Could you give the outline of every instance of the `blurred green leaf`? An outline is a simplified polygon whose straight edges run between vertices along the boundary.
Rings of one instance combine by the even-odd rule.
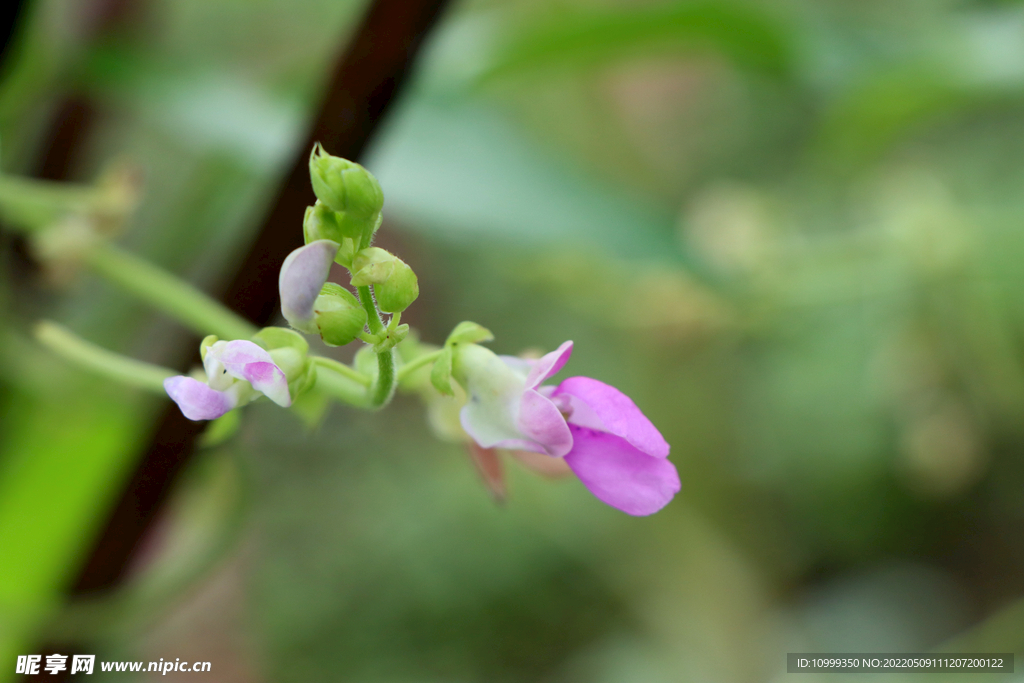
[[[792,38],[781,23],[754,5],[728,2],[684,2],[642,7],[562,12],[527,26],[514,34],[480,78],[485,81],[515,72],[567,64],[583,65],[620,58],[641,49],[664,48],[704,51],[722,54],[740,68],[780,78],[790,77],[793,65]]]

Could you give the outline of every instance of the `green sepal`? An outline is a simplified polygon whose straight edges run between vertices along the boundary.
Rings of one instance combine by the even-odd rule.
[[[218,341],[218,337],[215,335],[208,335],[201,341],[200,348],[201,359],[205,362],[205,358],[208,348]]]
[[[356,240],[347,238],[342,240],[338,251],[335,257],[335,262],[351,270],[353,261],[358,250]]]
[[[446,345],[440,356],[434,361],[430,377],[431,383],[438,392],[445,396],[453,396],[454,392],[451,385],[453,358],[453,351],[451,345]]]
[[[316,325],[324,342],[330,346],[340,346],[350,343],[362,332],[367,322],[367,313],[358,300],[351,292],[335,283],[325,283],[313,306]]]
[[[463,321],[455,327],[446,340],[445,345],[449,346],[462,343],[479,343],[493,340],[494,336],[489,330],[474,322],[468,321]]]
[[[299,351],[303,354],[308,353],[309,347],[308,343],[302,335],[295,331],[290,329],[279,327],[268,327],[261,330],[253,336],[253,341],[268,351],[277,348],[291,347]]]
[[[378,354],[390,350],[402,342],[408,335],[410,328],[409,324],[402,324],[397,326],[394,330],[389,329],[385,331],[383,338],[373,345],[373,351]]]
[[[336,261],[343,264],[350,263],[358,245],[365,241],[368,243],[367,234],[372,235],[382,220],[375,221],[372,225],[365,219],[357,219],[346,213],[338,213],[319,200],[314,205],[307,208],[303,224],[304,239],[306,244],[319,239],[328,239],[343,245],[348,241],[347,246],[341,249]]]

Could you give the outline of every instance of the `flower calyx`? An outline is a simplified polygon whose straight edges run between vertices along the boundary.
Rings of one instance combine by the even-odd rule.
[[[463,321],[456,326],[447,338],[440,356],[434,362],[431,373],[431,382],[436,390],[443,395],[451,397],[454,393],[451,383],[455,354],[463,347],[493,340],[493,333],[473,321]]]

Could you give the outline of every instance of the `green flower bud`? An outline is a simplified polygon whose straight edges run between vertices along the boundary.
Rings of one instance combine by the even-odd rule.
[[[311,181],[315,194],[324,205],[338,214],[337,221],[346,235],[370,236],[380,224],[380,216],[383,205],[383,194],[377,179],[359,164],[326,153],[318,142],[311,153],[309,162]]]
[[[363,236],[362,228],[357,221],[348,220],[342,215],[334,211],[318,200],[314,206],[307,207],[303,224],[304,241],[307,245],[314,241],[325,239],[333,241],[340,245],[335,257],[335,262],[351,268],[352,259],[360,244]]]
[[[334,283],[326,283],[314,303],[315,321],[324,342],[331,346],[340,346],[350,343],[362,332],[367,322],[367,314],[356,297],[346,289]]]
[[[400,259],[386,251],[376,247],[371,247],[358,252],[352,262],[353,275],[351,284],[358,286],[373,285],[378,307],[382,312],[395,313],[403,311],[417,298],[419,293],[417,277],[410,267]]]
[[[343,234],[341,226],[337,219],[337,214],[318,200],[315,205],[307,207],[304,218],[303,225],[304,240],[306,244],[322,239],[328,239],[340,244],[343,238],[353,236]]]

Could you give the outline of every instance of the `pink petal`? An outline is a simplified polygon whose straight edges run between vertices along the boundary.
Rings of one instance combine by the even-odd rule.
[[[182,376],[175,376],[164,380],[164,388],[172,400],[176,402],[185,417],[191,420],[210,420],[218,418],[231,410],[235,407],[235,398],[229,394],[211,389],[204,383],[190,377]]]
[[[631,515],[640,516],[652,514],[665,506],[681,488],[676,467],[666,459],[650,456],[634,447],[624,439],[606,432],[570,425],[574,440],[573,449],[564,459],[583,484],[599,499],[607,504]]]
[[[569,452],[573,444],[573,438],[564,417],[553,402],[536,391],[526,390],[522,396],[517,423],[520,432],[529,439],[541,445],[547,455],[561,458]]]
[[[582,377],[572,377],[563,381],[555,390],[554,396],[565,395],[572,397],[573,412],[568,419],[570,424],[609,432],[622,438],[645,454],[658,458],[667,458],[670,449],[669,445],[650,421],[629,398],[617,389],[592,378]]]
[[[231,377],[247,381],[257,390],[282,407],[289,407],[291,403],[285,374],[273,361],[269,353],[254,343],[246,340],[237,340],[229,342],[216,342],[207,351],[207,357],[220,362]]]
[[[530,360],[514,356],[500,355],[497,357],[510,369],[525,379],[537,361],[535,360]]]
[[[565,477],[571,475],[572,471],[566,463],[564,458],[557,458],[529,451],[512,450],[507,452],[530,470],[539,475],[552,479]]]
[[[460,412],[460,421],[465,431],[483,448],[496,448],[520,449],[543,453],[545,449],[525,436],[518,427],[518,416],[523,393],[523,378],[490,350],[474,344],[469,344],[462,347],[454,359],[453,374],[466,390],[467,400]]]
[[[566,341],[556,350],[545,355],[534,363],[526,379],[525,388],[529,390],[534,389],[545,380],[560,371],[568,361],[572,353],[573,341]]]
[[[272,362],[256,362],[244,365],[239,378],[247,381],[258,391],[265,395],[277,404],[283,407],[289,407],[291,403],[288,387],[287,379],[284,372]]]
[[[249,363],[266,362],[273,362],[269,353],[253,342],[245,340],[236,340],[228,342],[220,341],[211,345],[207,351],[207,356],[223,364],[230,374],[239,379],[244,379],[238,374],[244,366]]]
[[[546,453],[545,449],[540,445],[523,437],[511,422],[503,419],[495,419],[482,410],[474,410],[473,403],[468,403],[460,410],[460,422],[463,428],[476,443],[485,449],[494,448],[525,450],[540,453]]]
[[[339,244],[330,240],[316,240],[290,253],[282,265],[279,277],[279,289],[283,315],[292,327],[314,335],[317,331],[314,321],[313,305],[327,279],[331,265],[339,248]]]

